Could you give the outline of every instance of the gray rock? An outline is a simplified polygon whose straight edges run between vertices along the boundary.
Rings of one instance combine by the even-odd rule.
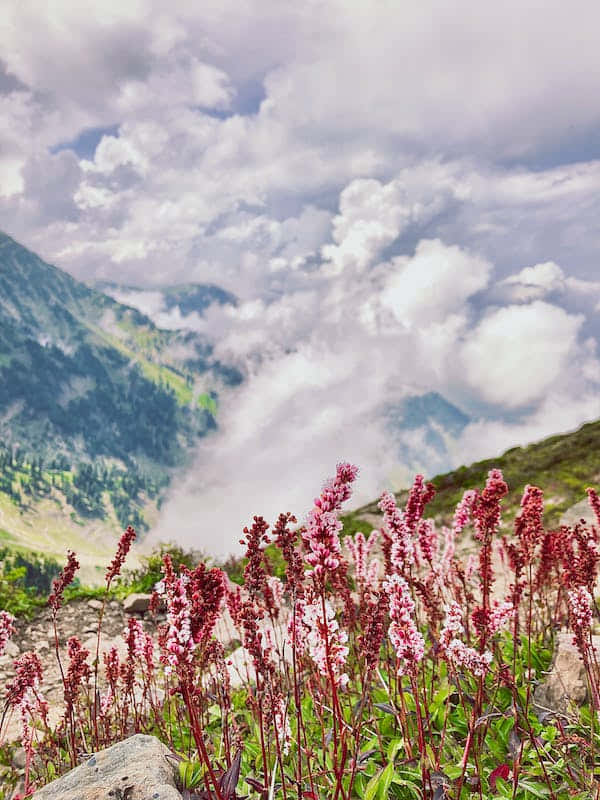
[[[20,649],[18,645],[13,641],[9,640],[6,644],[4,650],[4,655],[10,659],[15,658],[20,654]]]
[[[39,790],[33,796],[34,800],[106,800],[119,796],[129,786],[133,787],[130,796],[130,800],[181,800],[181,795],[175,787],[174,768],[165,757],[170,751],[153,736],[138,734],[95,754],[70,772]]]
[[[560,518],[560,525],[564,525],[573,526],[581,521],[582,519],[589,524],[596,525],[598,524],[594,511],[591,508],[587,499],[583,499],[566,510]]]
[[[151,594],[133,593],[128,595],[123,602],[123,609],[127,614],[140,613],[144,613],[148,611],[151,598]]]
[[[573,642],[573,634],[565,632],[557,634],[553,664],[544,682],[538,685],[535,691],[534,698],[538,711],[553,711],[566,714],[573,705],[581,705],[586,702],[588,695],[588,683],[584,665],[577,648]],[[592,641],[595,648],[600,652],[600,636],[593,636]]]
[[[87,606],[91,609],[95,611],[99,611],[101,610],[103,606],[103,602],[98,599],[90,599],[87,604]]]
[[[18,769],[24,769],[26,762],[26,755],[25,751],[23,747],[19,747],[14,753],[12,757],[12,762],[14,766]]]

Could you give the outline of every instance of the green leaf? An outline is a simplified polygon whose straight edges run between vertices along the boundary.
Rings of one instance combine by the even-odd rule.
[[[184,788],[188,789],[192,789],[198,786],[204,778],[204,766],[199,762],[183,761],[179,763],[179,776]]]
[[[421,800],[422,796],[422,792],[414,782],[418,780],[416,776],[414,781],[403,778],[395,774],[392,779],[392,782],[397,785],[405,788],[415,797]]]
[[[388,746],[387,753],[388,762],[394,763],[395,758],[399,751],[404,749],[404,742],[403,738],[395,738],[390,741]]]
[[[550,796],[550,791],[548,787],[544,784],[532,783],[526,780],[519,780],[518,786],[528,792],[535,797],[544,798]]]
[[[381,774],[378,789],[378,796],[379,800],[386,800],[391,782],[394,774],[394,767],[393,762],[389,762]]]
[[[459,778],[462,773],[462,768],[458,765],[448,765],[444,767],[444,771],[451,780],[455,780]]]
[[[372,777],[369,781],[366,787],[364,794],[364,800],[374,800],[377,793],[379,782],[383,772],[383,769],[382,769]]]

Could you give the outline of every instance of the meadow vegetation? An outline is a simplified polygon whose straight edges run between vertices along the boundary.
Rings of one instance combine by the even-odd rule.
[[[151,611],[166,616],[153,638],[133,616],[125,629],[126,657],[113,648],[99,659],[103,609],[99,611],[97,645],[92,653],[71,635],[66,654],[59,647],[62,605],[78,571],[77,556],[72,552],[50,591],[56,649],[63,677],[63,704],[59,721],[52,725],[40,690],[42,667],[36,653],[24,653],[15,660],[15,676],[4,689],[4,716],[20,714],[25,758],[23,797],[77,764],[82,757],[137,732],[153,733],[172,748],[184,796],[192,800],[251,798],[292,800],[413,798],[420,800],[482,798],[600,798],[599,750],[600,670],[591,634],[598,619],[595,595],[600,559],[600,502],[594,490],[587,491],[599,525],[545,527],[542,490],[527,484],[511,527],[502,522],[501,508],[510,490],[500,469],[490,469],[480,485],[461,494],[447,525],[439,527],[426,515],[436,491],[418,475],[402,509],[388,492],[378,502],[384,525],[367,536],[360,529],[344,532],[339,513],[351,494],[357,468],[342,462],[315,502],[302,526],[290,513],[280,515],[271,529],[260,516],[242,534],[246,560],[228,565],[238,584],[221,569],[174,552],[160,552],[134,580],[153,592]],[[550,668],[555,636],[560,630],[570,630],[588,680],[588,702],[562,710],[539,706],[534,690]],[[106,572],[103,597],[108,599],[122,571],[135,532],[128,527]],[[234,627],[239,651],[216,635],[224,615]],[[0,653],[14,631],[10,613],[0,612]],[[477,553],[465,560],[460,543],[467,536],[476,541]]]

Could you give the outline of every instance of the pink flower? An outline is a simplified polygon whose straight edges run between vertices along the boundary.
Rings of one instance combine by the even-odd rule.
[[[390,617],[391,621],[388,631],[389,637],[394,647],[398,661],[397,671],[399,675],[408,674],[414,674],[424,655],[424,640],[417,628],[414,619],[414,613],[415,607],[406,581],[398,575],[394,574],[384,582],[383,587],[389,596],[390,604]]]
[[[410,529],[406,521],[404,513],[398,509],[393,495],[388,492],[384,492],[379,503],[379,507],[384,516],[384,525],[391,539],[391,549],[390,554],[392,565],[401,573],[410,568],[415,563],[415,550]]]
[[[500,469],[493,469],[489,471],[485,487],[481,494],[473,502],[472,509],[475,525],[475,538],[486,545],[491,541],[491,537],[496,533],[500,522],[501,508],[500,501],[509,491]],[[482,572],[489,569],[489,565],[485,564],[481,566]]]
[[[325,601],[325,619],[323,615],[322,602],[317,599],[311,603],[306,604],[303,615],[303,621],[307,628],[307,635],[306,639],[308,652],[322,674],[328,675],[329,669],[327,655],[327,649],[329,653],[329,662],[336,684],[343,687],[348,683],[348,676],[342,671],[345,665],[349,650],[346,644],[349,635],[344,631],[340,630],[334,610],[329,602]]]
[[[441,631],[439,644],[442,649],[446,649],[453,639],[464,634],[464,628],[462,622],[462,613],[459,604],[454,601],[450,605],[445,607],[446,617]]]
[[[148,679],[152,678],[154,670],[154,643],[151,635],[145,633],[144,637],[143,656],[146,667]]]
[[[23,700],[28,689],[36,690],[42,679],[42,665],[40,660],[36,653],[32,652],[26,652],[14,661],[15,675],[13,679],[6,685],[7,699],[11,706],[19,706]]]
[[[462,613],[459,605],[454,600],[446,609],[446,617],[441,631],[439,644],[442,657],[452,666],[456,669],[461,668],[467,669],[477,676],[482,676],[486,674],[492,659],[492,654],[488,651],[481,653],[467,646],[459,637],[465,633],[462,622]]]
[[[15,632],[14,621],[14,617],[3,609],[0,613],[0,656],[3,654],[7,644],[11,637]]]
[[[226,605],[232,620],[235,625],[239,627],[241,623],[240,620],[240,616],[242,609],[243,600],[241,587],[236,586],[233,588],[228,588],[226,595]]]
[[[103,658],[105,666],[105,670],[106,678],[109,684],[111,692],[115,694],[120,671],[120,660],[118,651],[116,646],[113,645],[107,653],[104,653]]]
[[[522,564],[527,565],[532,561],[535,549],[542,540],[544,532],[543,523],[543,492],[537,486],[526,485],[521,502],[521,513],[515,521],[515,532],[519,540]]]
[[[441,560],[441,566],[440,571],[442,575],[447,574],[451,566],[455,551],[455,529],[453,528],[443,527],[444,541],[444,549]]]
[[[381,647],[385,634],[385,623],[389,605],[389,601],[386,592],[380,592],[368,598],[365,610],[362,617],[363,627],[363,632],[359,638],[359,648],[369,669],[375,669],[379,660]]]
[[[123,636],[127,643],[129,656],[132,658],[139,658],[143,656],[145,643],[143,626],[139,620],[133,617],[129,617],[128,621],[128,625],[123,632]]]
[[[274,700],[273,719],[274,728],[280,744],[283,754],[288,754],[291,740],[291,729],[287,706],[284,697],[280,695]]]
[[[304,617],[306,606],[305,599],[300,597],[296,599],[288,624],[287,633],[287,637],[290,647],[295,648],[297,656],[300,657],[304,654],[308,645],[308,627],[304,621]]]
[[[105,578],[108,587],[114,578],[119,575],[128,553],[136,537],[136,533],[132,526],[128,526],[121,536],[118,545],[117,551],[111,563],[107,568]]]
[[[592,621],[592,598],[585,586],[580,586],[575,589],[568,592],[568,600],[571,619],[571,624],[575,632],[586,632],[590,629]]]
[[[79,639],[75,636],[69,638],[68,645],[69,666],[65,678],[64,688],[65,710],[65,718],[69,718],[70,713],[74,708],[76,704],[82,682],[89,679],[91,675],[91,670],[87,660],[90,654],[88,650],[83,647]]]
[[[433,520],[421,520],[418,527],[418,538],[420,550],[423,556],[430,566],[433,566],[433,560],[437,557],[439,545],[438,544],[438,537]]]
[[[169,675],[175,670],[187,667],[191,664],[195,647],[192,639],[190,613],[190,606],[187,595],[184,579],[180,577],[174,580],[167,590],[167,622],[166,655],[162,659],[165,664],[165,674]]]
[[[491,609],[488,628],[488,632],[489,636],[492,636],[507,624],[509,620],[514,617],[515,611],[513,604],[507,601]]]
[[[267,584],[270,590],[272,597],[274,606],[274,610],[276,614],[281,606],[283,600],[284,590],[285,588],[283,582],[275,576],[267,576]]]
[[[458,536],[469,522],[471,517],[473,506],[477,497],[477,493],[474,489],[465,491],[461,500],[456,507],[453,519],[453,526],[454,535]]]
[[[265,681],[270,679],[275,671],[275,663],[273,657],[273,645],[269,630],[264,633],[259,629],[258,621],[264,617],[264,610],[255,601],[248,599],[243,603],[240,618],[242,630],[242,640],[244,648],[251,656],[257,677],[261,677]]]
[[[59,610],[62,604],[64,591],[73,581],[75,572],[80,566],[77,560],[76,555],[73,551],[68,551],[67,556],[67,563],[58,578],[54,579],[52,585],[52,591],[48,599],[48,603],[55,613]]]
[[[339,535],[343,525],[338,519],[337,513],[341,507],[342,503],[351,496],[351,483],[355,480],[358,468],[348,463],[339,463],[337,467],[336,477],[328,481],[324,486],[320,497],[315,499],[313,510],[309,513],[303,539],[309,550],[306,560],[314,569],[315,575],[320,578],[325,571],[333,571],[339,566],[341,557],[341,549]]]
[[[108,715],[112,705],[114,701],[114,696],[110,687],[106,692],[101,695],[100,704],[100,716],[104,719],[106,719]]]
[[[413,485],[409,493],[405,509],[405,518],[412,537],[416,534],[418,525],[423,516],[424,510],[427,503],[431,501],[435,495],[435,489],[432,483],[425,484],[423,475],[418,474],[415,477]]]
[[[379,536],[379,531],[373,530],[367,540],[362,532],[357,532],[353,538],[347,537],[345,541],[350,552],[352,560],[354,564],[356,580],[360,588],[372,587],[376,579],[379,566],[377,561],[373,560],[368,564],[368,559],[374,547]]]
[[[465,668],[477,676],[482,676],[486,674],[492,660],[492,654],[488,650],[481,653],[467,646],[460,639],[453,639],[448,646],[446,650],[447,657],[451,664],[456,668]]]

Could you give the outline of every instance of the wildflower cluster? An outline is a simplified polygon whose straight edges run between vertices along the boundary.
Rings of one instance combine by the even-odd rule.
[[[391,621],[389,629],[389,636],[395,650],[397,658],[397,671],[399,675],[415,673],[418,665],[424,655],[424,640],[422,635],[418,630],[414,618],[415,605],[410,596],[410,591],[408,585],[404,579],[397,575],[392,575],[384,584],[383,589],[388,593],[390,600],[390,607],[389,612]]]
[[[4,610],[0,612],[0,656],[2,656],[6,648],[6,646],[11,637],[15,632],[14,621],[14,617]]]
[[[303,534],[304,541],[309,549],[306,559],[307,563],[314,568],[315,574],[320,578],[325,571],[333,571],[339,566],[341,557],[341,549],[339,536],[342,526],[337,514],[342,504],[351,496],[351,484],[356,478],[358,471],[356,467],[348,463],[341,463],[337,465],[336,477],[325,484],[320,497],[315,499],[313,510],[309,513],[306,526],[306,530]]]
[[[49,597],[55,634],[55,652],[63,681],[63,713],[57,723],[51,723],[42,690],[42,665],[36,653],[25,653],[14,661],[14,675],[5,687],[5,716],[17,715],[26,756],[26,793],[33,791],[55,772],[77,765],[81,752],[94,751],[137,732],[153,732],[182,754],[182,774],[192,773],[199,784],[186,791],[192,797],[226,800],[239,796],[347,800],[362,797],[418,795],[425,800],[463,800],[471,794],[525,797],[521,790],[556,799],[590,796],[595,783],[593,756],[600,741],[571,712],[544,722],[538,717],[533,687],[549,668],[553,631],[569,626],[588,678],[590,712],[600,713],[600,676],[592,636],[600,555],[600,530],[584,523],[545,531],[543,493],[535,486],[526,486],[514,527],[501,524],[501,504],[508,487],[501,472],[492,469],[482,490],[469,489],[442,525],[424,515],[435,490],[418,475],[403,505],[387,491],[381,496],[382,529],[343,536],[341,505],[350,498],[357,468],[341,462],[300,528],[291,513],[280,514],[269,537],[267,522],[258,515],[244,531],[246,565],[242,587],[232,584],[221,569],[205,565],[175,567],[168,553],[162,561],[163,579],[155,586],[151,615],[126,620],[122,646],[100,647],[104,602],[99,617],[96,660],[79,639],[58,633],[58,613],[78,565],[72,552]],[[135,534],[128,528],[106,573],[106,588],[120,574]],[[14,631],[14,619],[0,611],[0,655]],[[269,547],[280,551],[285,565],[274,575]],[[574,743],[580,757],[581,765],[569,760]],[[600,506],[596,493],[588,492],[592,509]]]
[[[55,613],[59,610],[62,604],[63,600],[64,591],[73,581],[75,573],[80,566],[75,554],[72,550],[67,552],[67,563],[58,578],[54,579],[52,587],[52,591],[48,599],[48,603]]]

